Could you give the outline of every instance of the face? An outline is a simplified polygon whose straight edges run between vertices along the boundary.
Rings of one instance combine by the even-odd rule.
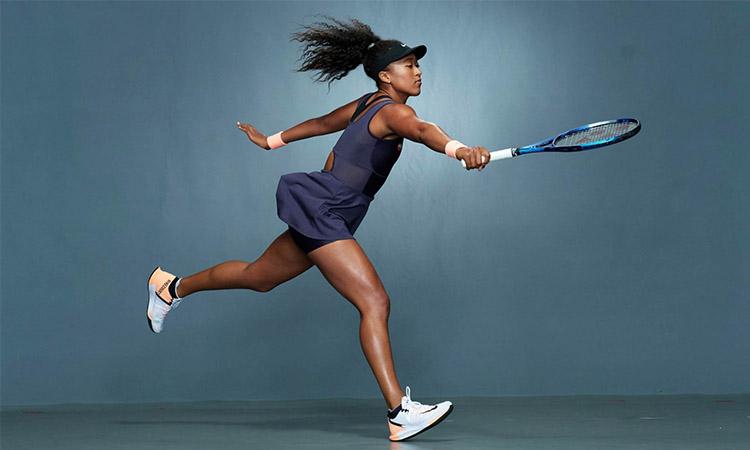
[[[394,89],[407,95],[412,96],[418,95],[421,91],[421,82],[422,74],[418,60],[412,53],[399,60],[390,63],[384,71],[388,78],[387,79]]]

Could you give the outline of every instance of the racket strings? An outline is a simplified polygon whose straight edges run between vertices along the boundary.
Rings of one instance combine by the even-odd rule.
[[[590,144],[596,142],[609,140],[623,135],[633,130],[638,124],[628,121],[626,122],[618,122],[608,123],[591,127],[583,130],[578,130],[566,135],[560,137],[552,144],[556,147],[564,147]]]

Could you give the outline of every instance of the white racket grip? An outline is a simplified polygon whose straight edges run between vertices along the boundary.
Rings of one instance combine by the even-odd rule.
[[[514,157],[512,151],[513,153],[514,148],[506,148],[508,149],[504,149],[491,152],[490,153],[491,158],[489,159],[492,161],[502,159],[506,159]]]
[[[513,156],[512,151],[513,153],[514,148],[509,148],[500,150],[490,152],[490,162],[495,160],[512,158]],[[461,159],[461,163],[464,168],[466,167],[465,162]]]

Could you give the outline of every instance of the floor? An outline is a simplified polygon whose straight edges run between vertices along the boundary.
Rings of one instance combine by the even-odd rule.
[[[434,428],[406,442],[392,443],[388,441],[383,400],[336,399],[274,402],[268,401],[101,405],[64,405],[4,408],[0,425],[0,447],[4,450],[77,449],[181,449],[489,449],[711,449],[750,449],[750,395],[723,396],[604,396],[465,398],[452,398],[455,408],[451,416]]]

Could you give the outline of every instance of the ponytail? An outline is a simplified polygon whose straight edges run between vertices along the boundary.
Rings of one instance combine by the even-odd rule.
[[[377,82],[377,73],[373,73],[374,62],[379,48],[382,49],[385,41],[375,34],[368,25],[352,18],[350,23],[344,23],[328,16],[324,16],[335,24],[318,22],[306,27],[301,31],[292,34],[292,41],[298,41],[304,44],[301,58],[303,64],[295,71],[300,72],[312,70],[318,71],[315,81],[328,82],[329,89],[332,82],[341,79],[362,63],[366,74]]]

